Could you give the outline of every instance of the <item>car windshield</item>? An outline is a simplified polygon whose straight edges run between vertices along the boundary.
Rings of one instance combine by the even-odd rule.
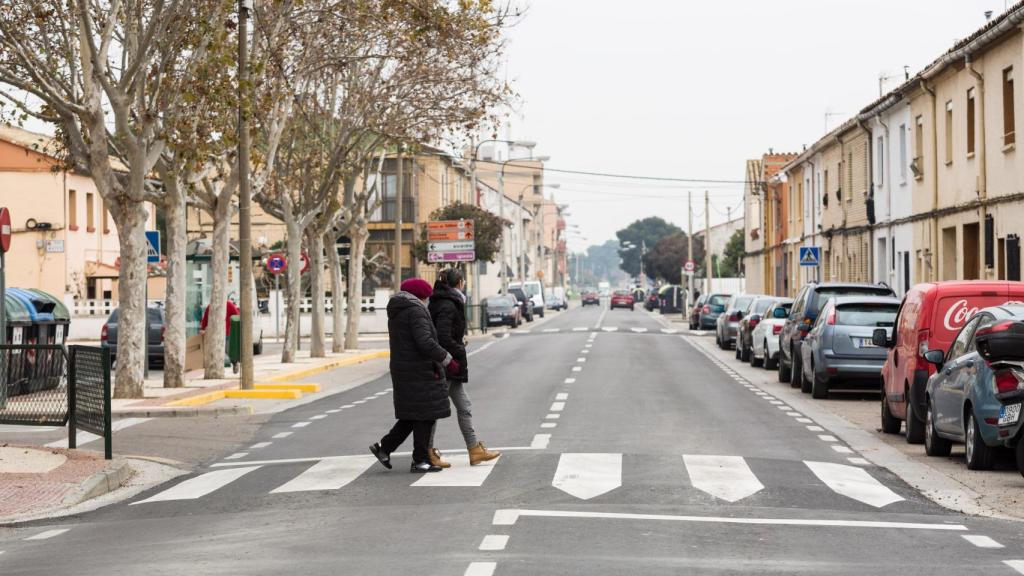
[[[615,296],[629,296],[630,292],[626,290],[616,290],[614,293]]]
[[[767,300],[763,299],[757,301],[754,305],[753,309],[753,313],[758,314],[763,314],[773,304],[773,300]]]
[[[531,296],[535,295],[540,294],[541,289],[539,283],[526,283],[523,287],[526,294]]]
[[[893,292],[889,289],[881,286],[876,287],[866,286],[858,287],[850,286],[844,287],[824,287],[816,289],[816,293],[821,296],[821,301],[824,302],[830,297],[843,296],[892,296]]]
[[[745,310],[750,304],[753,298],[751,297],[737,297],[732,307],[737,310]]]
[[[841,305],[836,308],[836,323],[841,325],[867,327],[893,327],[899,304],[868,304],[851,304]]]
[[[731,296],[725,295],[714,295],[710,297],[709,304],[713,306],[724,306],[730,297]]]

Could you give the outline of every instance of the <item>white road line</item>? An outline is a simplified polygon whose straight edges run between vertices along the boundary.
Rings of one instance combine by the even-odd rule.
[[[509,537],[508,535],[486,535],[480,545],[478,550],[485,551],[500,551],[506,548]]]
[[[675,334],[679,331],[676,329],[661,328],[661,332],[665,334]]]
[[[284,493],[323,490],[335,490],[344,487],[364,472],[378,460],[372,454],[363,456],[348,456],[320,461],[286,483],[271,491],[271,493]]]
[[[572,369],[573,372],[578,372],[582,371],[582,367],[576,366],[575,365]]]
[[[365,400],[359,400],[353,402],[353,405],[358,405],[362,404],[366,402]]]
[[[248,455],[248,452],[236,452],[224,458],[224,460],[234,460],[243,458]]]
[[[23,539],[27,541],[44,540],[49,539],[63,534],[69,531],[71,528],[65,528],[61,529],[53,529],[42,532]]]
[[[250,449],[261,449],[266,447],[272,444],[273,443],[268,441],[266,442],[261,442],[254,444],[253,445],[248,448]]]
[[[551,422],[543,422],[540,427],[546,429],[555,428],[557,425],[557,423]]]
[[[292,425],[292,428],[303,428],[310,425],[312,423],[309,421],[305,421],[301,422],[298,422]]]
[[[342,409],[346,409],[353,408],[354,406],[354,404],[346,404],[341,407]]]
[[[778,400],[770,400],[769,403],[773,405],[783,405],[784,403]]]
[[[1007,560],[1002,562],[1008,566],[1008,567],[1012,568],[1021,574],[1024,574],[1024,560]]]
[[[585,346],[586,349],[590,349],[592,347],[592,343],[588,342]]]
[[[852,449],[842,445],[831,445],[831,448],[835,451],[842,454],[850,454],[854,453]]]
[[[584,349],[579,353],[584,354],[589,354],[590,350],[588,349]]]
[[[491,524],[505,526],[515,525],[519,518],[528,517],[630,520],[663,521],[758,525],[867,528],[949,531],[968,531],[967,526],[960,524],[940,524],[875,521],[810,519],[721,517],[711,516],[678,516],[654,514],[641,514],[583,511],[536,510],[523,509],[502,509],[496,511]],[[1020,570],[1024,575],[1024,560],[1008,562],[1020,562]]]
[[[846,459],[852,463],[856,465],[868,466],[870,463],[869,461],[863,458],[859,457],[850,457]]]
[[[339,409],[333,409],[325,411],[328,414],[334,414],[339,413],[343,410]]]
[[[618,329],[618,327],[602,327],[602,330],[605,332],[616,332]]]
[[[550,441],[551,434],[535,434],[530,446],[531,449],[546,449]]]
[[[1006,547],[989,537],[982,535],[969,535],[961,535],[965,540],[977,547],[982,548],[997,549]]]
[[[276,434],[271,437],[274,439],[278,439],[285,438],[293,434],[293,432],[289,431],[285,432],[281,432]]]
[[[578,357],[576,361],[578,363],[584,363],[586,362],[586,358],[584,357]]]
[[[635,327],[631,328],[631,331],[635,333],[645,333],[647,332],[647,328],[638,327]]]
[[[388,394],[388,391],[386,390],[375,393],[375,396],[382,396]],[[489,343],[487,344],[493,344],[493,342]]]
[[[477,487],[481,486],[500,461],[500,457],[493,461],[475,466],[470,466],[468,454],[444,455],[451,462],[451,467],[438,474],[425,474],[410,485],[416,487]]]
[[[735,502],[758,492],[764,488],[741,456],[682,455],[692,486],[717,498],[730,502]]]
[[[363,399],[366,401],[370,401],[376,399],[377,397],[376,395],[372,395],[365,398]]]
[[[787,410],[791,410],[791,407],[784,405],[777,405],[776,407],[780,410],[787,411]]]
[[[565,384],[572,384],[576,382],[576,379],[574,378],[566,378],[564,381]]]
[[[806,424],[810,424],[814,421],[808,418],[796,418],[796,421],[802,423]]]
[[[320,415],[315,415],[311,417],[310,416],[310,420],[320,420],[326,418],[326,415],[322,414]]]
[[[550,413],[546,415],[546,419],[559,419],[561,415],[562,414],[554,413]]]
[[[815,432],[823,432],[824,428],[821,427],[816,425],[809,425],[805,427],[810,431]]]
[[[471,562],[464,573],[464,576],[492,576],[496,570],[497,562]]]
[[[597,321],[593,327],[595,329],[601,328],[601,325],[607,313],[608,309],[606,308],[602,308],[602,311]]]
[[[560,331],[560,329],[556,328],[551,328],[547,329],[544,329],[543,332],[546,333],[556,333]]]
[[[551,413],[552,412],[560,412],[564,410],[565,404],[565,402],[553,402],[550,408]]]
[[[809,469],[832,490],[836,493],[878,508],[900,501],[904,499],[874,478],[865,470],[852,466],[832,463],[805,461]]]
[[[588,500],[611,491],[621,486],[622,466],[622,453],[563,453],[560,457],[558,466],[552,481],[552,486],[582,500]]]
[[[569,395],[567,394],[569,393],[557,393],[555,399],[558,400],[567,400]]]
[[[111,427],[113,432],[117,432],[124,429],[149,421],[151,418],[125,418],[113,421]],[[79,430],[76,435],[76,442],[79,447],[87,443],[101,439],[103,437],[86,431]],[[68,448],[68,439],[66,438],[48,443],[44,446],[52,448]]]
[[[583,332],[588,330],[588,328],[584,327],[576,327],[572,329],[574,333],[575,332]]]
[[[786,415],[791,417],[798,418],[802,417],[802,413],[796,412],[790,411],[792,412],[787,412]]]
[[[825,442],[838,442],[838,440],[835,436],[822,434],[824,435],[818,435],[819,439]]]
[[[185,500],[193,500],[211,493],[225,486],[260,467],[261,466],[246,466],[208,472],[180,483],[147,499],[132,503],[132,505],[155,502]]]

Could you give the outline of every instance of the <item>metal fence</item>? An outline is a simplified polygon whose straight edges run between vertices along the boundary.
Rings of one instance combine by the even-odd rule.
[[[110,355],[109,348],[81,346],[69,346],[70,364],[69,376],[70,388],[70,412],[68,436],[69,440],[69,448],[77,448],[77,430],[81,429],[103,437],[105,458],[112,459],[112,451]]]
[[[64,347],[57,345],[0,345],[0,423],[6,424],[59,426],[67,423],[69,416],[69,399],[68,356]]]

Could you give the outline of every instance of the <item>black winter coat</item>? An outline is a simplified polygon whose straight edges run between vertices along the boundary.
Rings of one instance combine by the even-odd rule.
[[[438,335],[438,343],[461,365],[458,373],[449,377],[450,381],[466,383],[468,379],[468,361],[464,340],[467,328],[465,310],[465,305],[459,293],[455,289],[439,283],[435,287],[429,302],[429,311]]]
[[[387,308],[390,350],[390,370],[393,384],[395,415],[398,420],[432,420],[449,417],[451,413],[444,364],[449,354],[438,344],[437,335],[426,306],[412,294],[400,291],[390,298]]]

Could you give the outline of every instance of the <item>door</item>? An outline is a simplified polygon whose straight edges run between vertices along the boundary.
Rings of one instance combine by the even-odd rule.
[[[932,399],[935,412],[935,425],[938,430],[950,435],[961,437],[963,432],[962,415],[963,380],[966,372],[973,368],[972,356],[967,351],[972,340],[973,334],[980,320],[979,316],[968,321],[958,334],[948,352],[941,372],[936,378]]]

